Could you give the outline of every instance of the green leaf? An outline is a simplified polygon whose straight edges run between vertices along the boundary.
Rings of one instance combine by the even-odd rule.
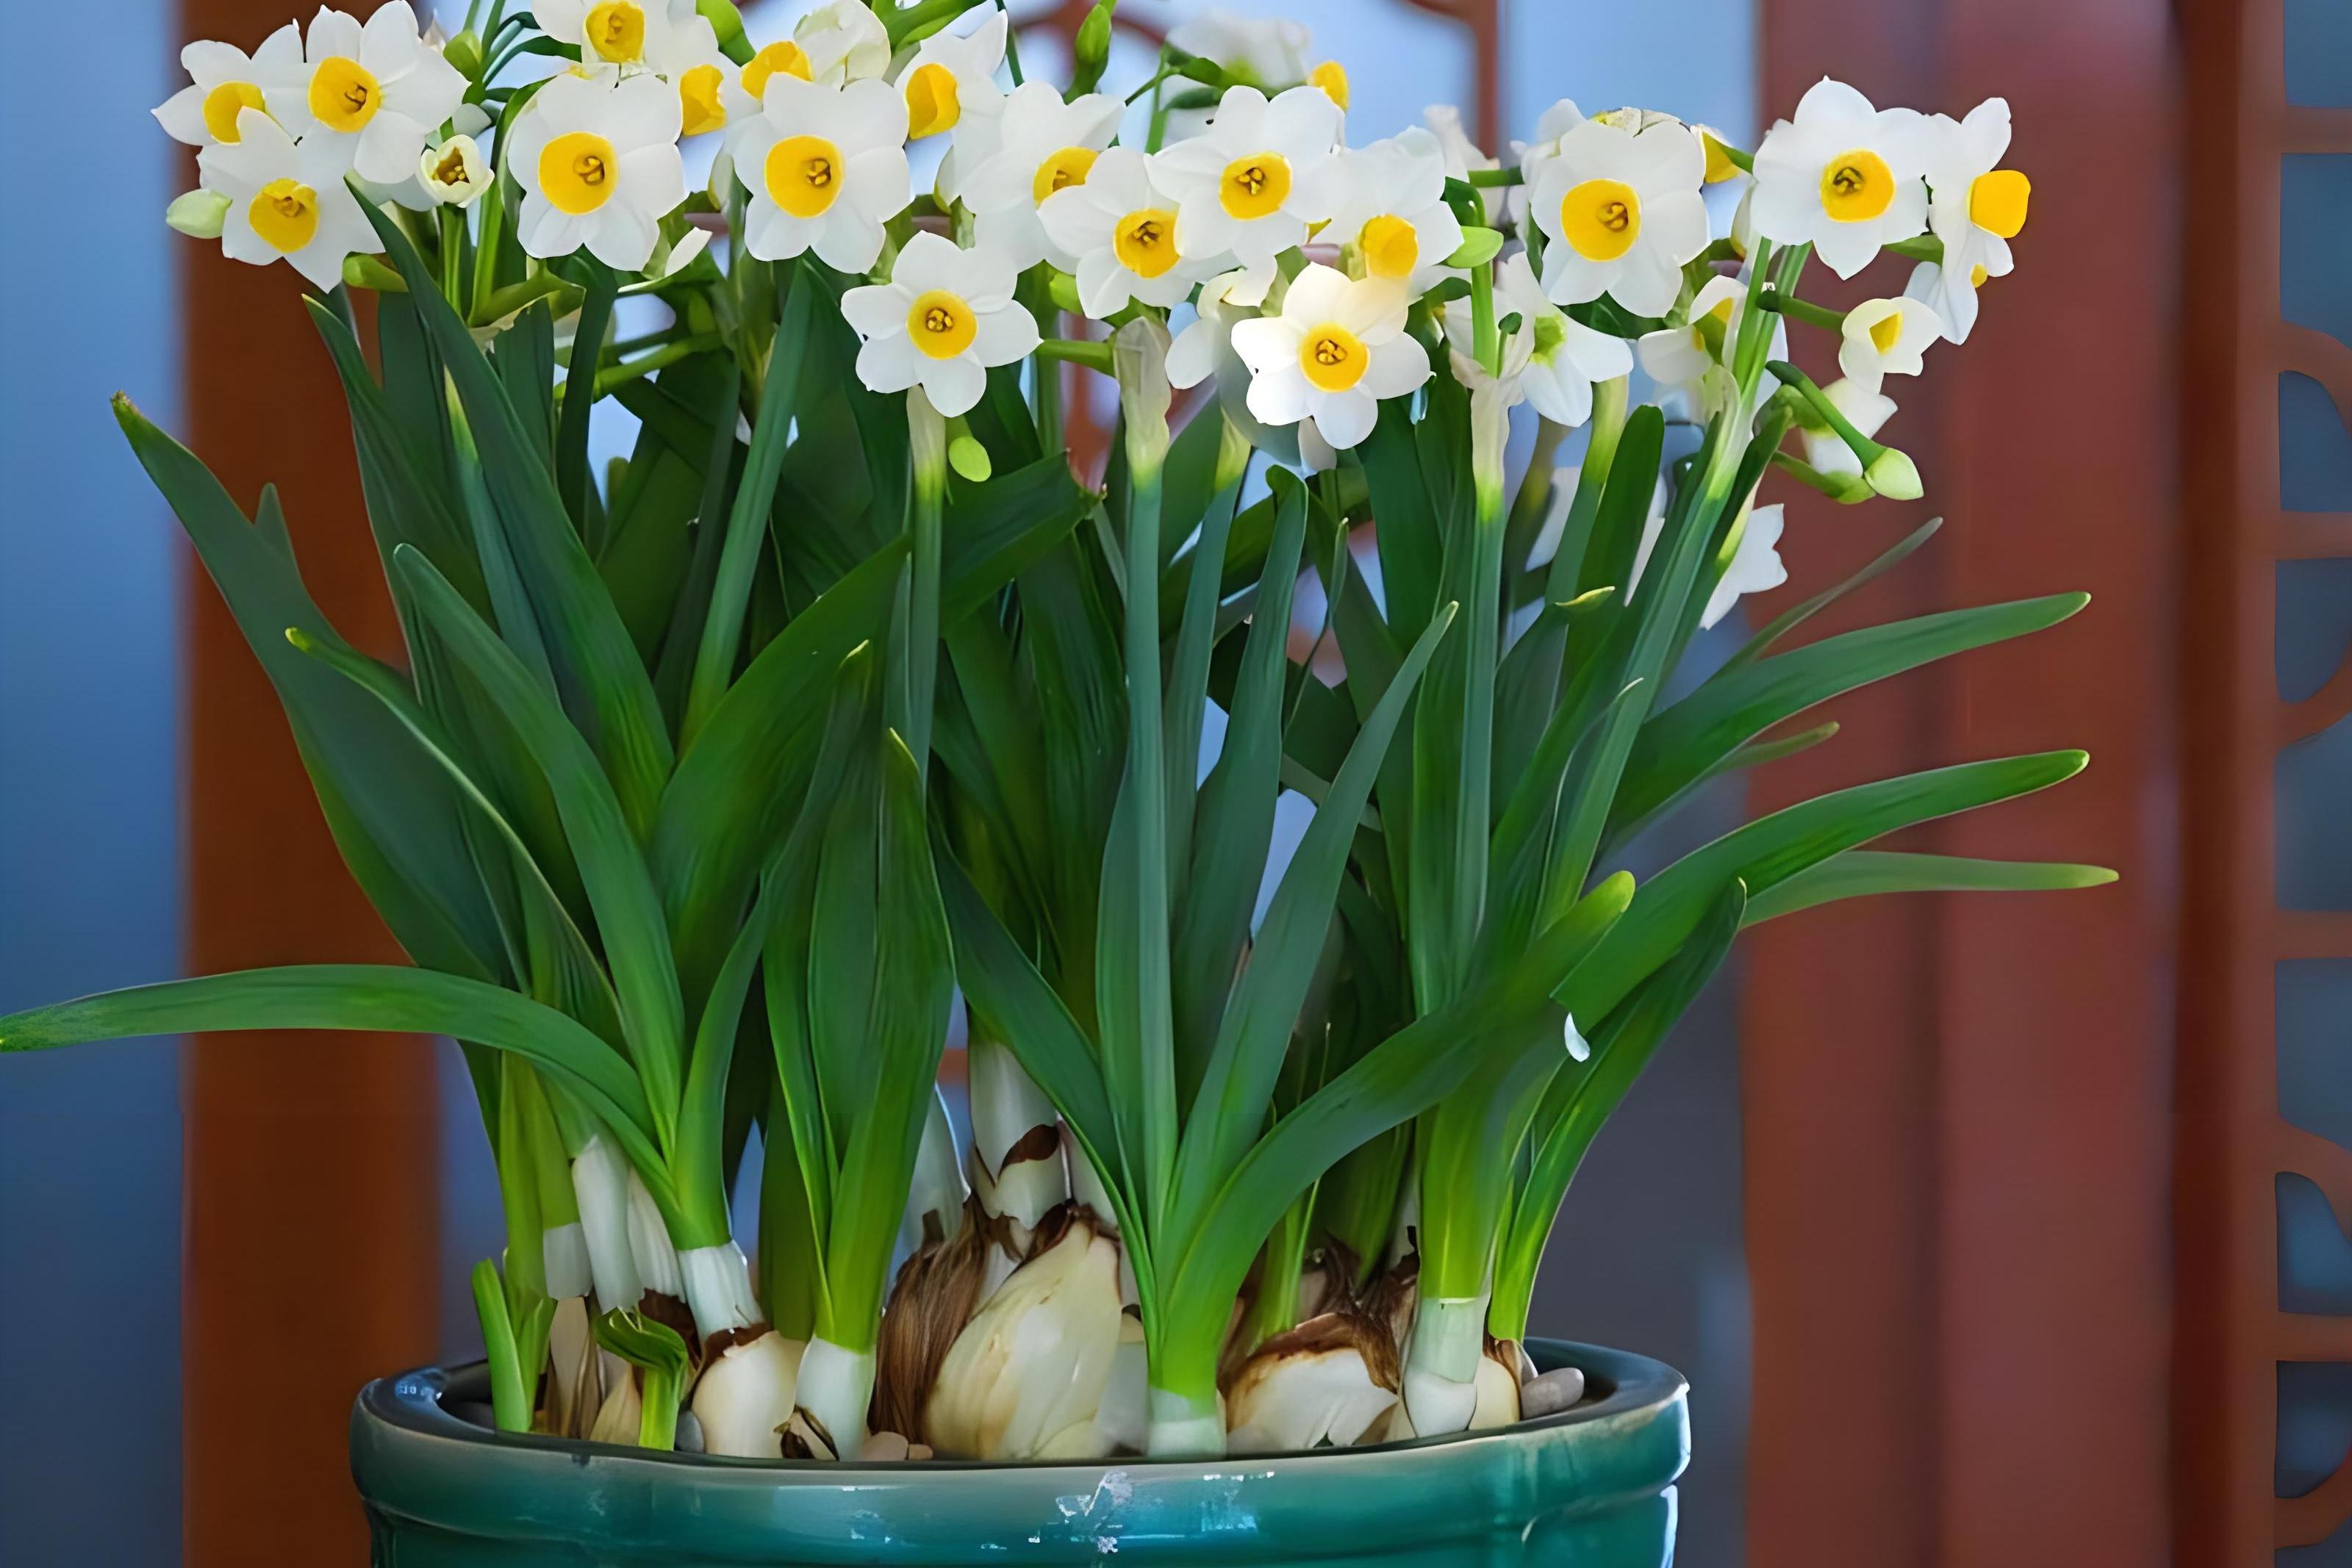
[[[1576,1018],[1601,1018],[1688,939],[1712,903],[1734,877],[1746,883],[1751,901],[1763,900],[1780,883],[1833,856],[1901,828],[2031,793],[2070,778],[2088,763],[2084,752],[2065,750],[1969,763],[1858,786],[1800,803],[1755,821],[1681,859],[1643,886],[1631,910],[1602,944],[1602,949],[1558,991],[1558,998]]]
[[[1727,670],[1755,661],[1814,614],[1878,578],[1923,546],[1941,528],[1942,518],[1930,518],[1850,578],[1798,603],[1759,630],[1726,664]]]
[[[619,800],[586,744],[546,693],[422,555],[404,546],[395,553],[395,565],[427,619],[456,658],[495,704],[547,779],[584,883],[614,980],[625,1033],[665,1145],[673,1134],[681,1090],[684,1009],[661,907]]]
[[[593,1327],[597,1344],[641,1372],[641,1410],[638,1446],[661,1452],[675,1448],[678,1409],[693,1372],[693,1356],[683,1337],[668,1325],[628,1310],[614,1309],[596,1318]]]
[[[620,282],[612,270],[590,255],[578,258],[587,276],[586,292],[575,323],[571,365],[565,379],[565,394],[556,432],[554,469],[560,497],[576,529],[586,538],[593,493],[588,450],[591,418],[596,400],[595,385],[611,328]]]
[[[1746,918],[1750,925],[1844,898],[1898,893],[1950,891],[1966,892],[2062,891],[2103,885],[2118,880],[2116,871],[2098,866],[2056,862],[1989,861],[1929,853],[1902,853],[1849,849],[1783,881],[1748,904]]]
[[[668,1183],[649,1135],[653,1125],[645,1096],[622,1056],[579,1023],[509,989],[455,976],[391,966],[323,965],[264,968],[173,981],[109,992],[0,1018],[0,1053],[49,1050],[81,1043],[155,1034],[292,1030],[445,1035],[521,1056],[562,1083],[604,1121],[656,1196],[667,1204]]]
[[[611,780],[631,830],[641,841],[648,834],[674,757],[655,689],[626,628],[574,530],[544,457],[549,434],[536,437],[475,346],[464,322],[440,295],[433,273],[396,221],[363,201],[362,207],[404,278],[482,446],[483,474],[559,670],[562,688]],[[511,329],[500,340],[512,344],[519,335]]]
[[[1260,927],[1247,967],[1235,985],[1189,1117],[1180,1159],[1175,1211],[1182,1221],[1201,1211],[1262,1128],[1287,1042],[1310,984],[1317,955],[1324,946],[1356,828],[1408,701],[1455,615],[1450,603],[1435,612],[1373,712],[1293,855]]]
[[[1843,633],[1781,654],[1720,671],[1678,702],[1654,714],[1643,727],[1625,764],[1610,823],[1611,841],[1621,841],[1681,798],[1744,741],[1822,701],[1939,659],[2045,629],[2072,616],[2088,601],[2088,595],[2073,593],[1937,613]]]
[[[956,486],[950,494],[944,520],[940,621],[947,627],[992,601],[999,591],[1063,541],[1092,506],[1094,498],[1072,478],[1066,456],[1058,452],[976,486]]]
[[[487,977],[496,972],[504,954],[496,918],[482,890],[459,826],[462,810],[449,785],[399,726],[370,698],[289,646],[283,634],[289,626],[323,638],[333,632],[300,581],[271,497],[264,497],[265,527],[251,526],[200,460],[146,420],[124,397],[116,399],[115,413],[138,458],[175,512],[284,706],[295,738],[347,863],[410,956],[431,967]]]

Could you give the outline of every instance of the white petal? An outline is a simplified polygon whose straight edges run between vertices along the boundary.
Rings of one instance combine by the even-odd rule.
[[[617,271],[639,272],[650,258],[659,235],[656,220],[625,201],[614,200],[600,209],[586,232],[586,246],[598,259]]]
[[[152,111],[161,126],[173,139],[188,145],[202,147],[213,141],[203,112],[203,105],[208,91],[201,86],[193,84],[183,89]]]
[[[1406,336],[1370,347],[1368,366],[1360,386],[1372,397],[1382,400],[1410,394],[1429,380],[1433,372],[1427,352],[1418,340]]]
[[[1167,355],[1166,367],[1171,385],[1180,390],[1187,390],[1211,378],[1224,350],[1224,336],[1212,322],[1198,319],[1176,335]]]
[[[1360,385],[1349,391],[1323,396],[1313,409],[1313,422],[1318,434],[1335,450],[1350,450],[1370,434],[1377,422],[1378,402],[1371,393]]]
[[[914,295],[895,282],[851,288],[843,294],[840,307],[845,320],[864,338],[876,338],[893,331],[903,332]]]
[[[849,157],[845,168],[847,203],[865,217],[877,224],[887,223],[911,204],[913,194],[907,156],[902,147],[876,148]]]
[[[1293,279],[1284,301],[1283,313],[1290,321],[1307,326],[1343,318],[1348,309],[1352,285],[1344,273],[1320,264],[1310,264]]]
[[[618,162],[621,175],[619,194],[641,214],[656,221],[676,210],[686,199],[687,190],[682,156],[676,144],[664,143],[623,153]]]
[[[884,393],[902,392],[915,384],[925,359],[902,333],[873,338],[862,347],[856,364],[860,380],[869,390]]]
[[[951,418],[966,413],[979,402],[986,388],[986,372],[980,364],[968,357],[960,356],[940,360],[926,359],[919,368],[919,381],[940,414]]]
[[[885,236],[881,225],[845,205],[839,205],[814,225],[813,246],[818,256],[835,270],[859,276],[872,269],[880,256]]]
[[[1024,306],[1010,305],[999,309],[979,312],[972,351],[981,364],[989,368],[1014,362],[1034,352],[1042,340],[1034,319]]]
[[[840,91],[825,117],[829,131],[845,154],[871,148],[895,147],[903,149],[908,131],[908,111],[903,96],[888,84],[877,78],[851,82]]]
[[[1296,362],[1253,376],[1245,402],[1250,413],[1269,425],[1286,426],[1296,423],[1311,411],[1313,392]]]
[[[1868,121],[1875,118],[1876,110],[1869,99],[1853,87],[1825,77],[1806,92],[1797,107],[1796,119],[1801,124],[1837,127]]]
[[[1296,373],[1297,357],[1304,334],[1297,325],[1278,316],[1244,320],[1233,326],[1231,346],[1259,379],[1286,367]]]

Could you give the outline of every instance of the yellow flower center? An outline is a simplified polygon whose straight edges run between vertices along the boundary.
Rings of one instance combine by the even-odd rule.
[[[755,99],[761,99],[771,78],[780,73],[809,81],[814,77],[811,65],[804,51],[795,42],[785,40],[765,46],[743,67],[740,80],[745,91]]]
[[[616,63],[632,63],[640,59],[644,52],[646,25],[644,12],[633,0],[604,0],[592,8],[586,21],[585,40],[604,60]]]
[[[1033,180],[1033,199],[1041,204],[1048,196],[1061,190],[1084,183],[1099,154],[1096,151],[1080,146],[1066,146],[1055,152],[1039,164]]]
[[[1130,212],[1118,221],[1113,232],[1113,252],[1120,264],[1138,276],[1149,279],[1163,276],[1180,258],[1174,243],[1175,214],[1165,209],[1147,208]]]
[[[224,82],[211,90],[203,100],[202,114],[207,130],[215,141],[235,145],[242,141],[238,120],[239,113],[247,108],[267,111],[264,95],[257,86],[243,82]]]
[[[917,140],[951,130],[961,120],[960,89],[952,71],[935,61],[923,64],[910,74],[904,88],[909,116],[909,140]]]
[[[1702,131],[1700,137],[1705,153],[1704,183],[1710,184],[1719,183],[1738,177],[1743,172],[1728,156],[1724,144],[1711,134]]]
[[[1640,196],[1628,185],[1615,180],[1595,179],[1579,183],[1561,201],[1560,218],[1562,237],[1580,255],[1593,261],[1610,261],[1623,256],[1637,240],[1641,228]]]
[[[542,193],[558,210],[575,216],[597,210],[611,197],[617,179],[617,161],[614,147],[606,139],[593,133],[574,131],[552,139],[543,150],[539,162],[539,178]]]
[[[1288,197],[1292,185],[1292,172],[1286,159],[1277,152],[1266,152],[1238,158],[1228,164],[1222,176],[1220,195],[1224,211],[1232,217],[1245,221],[1259,219],[1277,212]]]
[[[291,254],[306,248],[315,236],[319,223],[317,194],[312,188],[290,178],[280,178],[263,187],[250,201],[247,215],[252,228],[261,239],[281,254]]]
[[[724,128],[727,118],[721,96],[722,74],[718,65],[701,64],[691,68],[678,78],[682,110],[682,136],[692,136]]]
[[[1856,149],[1839,155],[1824,166],[1821,182],[1822,201],[1830,218],[1839,222],[1862,222],[1873,220],[1884,214],[1894,202],[1895,185],[1890,168],[1878,153],[1868,149]]]
[[[1313,68],[1308,76],[1308,84],[1321,89],[1342,111],[1349,108],[1350,91],[1348,73],[1340,63],[1335,60],[1328,60]]]
[[[1310,330],[1300,344],[1300,367],[1311,384],[1327,392],[1342,392],[1354,387],[1363,377],[1369,363],[1368,350],[1357,336],[1338,323],[1326,323]]]
[[[1974,224],[2004,239],[2014,237],[2021,229],[2026,220],[2031,191],[2030,180],[2019,171],[1996,169],[1976,178],[1969,192],[1969,218]]]
[[[843,172],[841,153],[835,144],[821,137],[804,134],[781,139],[768,153],[764,172],[768,193],[780,208],[798,219],[815,218],[829,210],[840,194]]]
[[[1382,214],[1370,219],[1360,233],[1359,245],[1369,274],[1387,280],[1403,280],[1409,278],[1418,264],[1418,236],[1410,224],[1393,215]]]
[[[976,318],[961,298],[943,290],[929,290],[917,298],[908,310],[908,336],[919,350],[935,361],[957,357],[971,346],[976,335]]]
[[[1902,329],[1902,317],[1899,310],[1891,313],[1872,324],[1868,329],[1869,338],[1878,352],[1883,355],[1892,352],[1900,340]]]
[[[373,119],[380,107],[381,91],[377,79],[356,61],[338,55],[321,62],[312,75],[308,95],[309,107],[316,119],[330,131],[349,133],[362,130]]]
[[[432,179],[440,185],[453,187],[463,184],[468,177],[463,148],[454,141],[445,148],[440,157],[433,166]]]

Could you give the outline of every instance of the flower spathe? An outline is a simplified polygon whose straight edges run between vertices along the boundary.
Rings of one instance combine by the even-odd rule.
[[[1343,114],[1328,95],[1313,86],[1290,89],[1271,100],[1255,88],[1238,86],[1226,89],[1207,131],[1155,156],[1154,180],[1178,199],[1178,246],[1187,255],[1209,256],[1229,252],[1245,267],[1264,268],[1283,252],[1305,243],[1310,225],[1330,216],[1330,193],[1324,174],[1339,141]]]
[[[1838,364],[1846,378],[1863,390],[1876,393],[1885,374],[1918,375],[1924,370],[1924,351],[1942,337],[1945,325],[1936,311],[1925,302],[1908,297],[1867,300],[1848,310],[1843,322]]]
[[[339,284],[346,256],[375,249],[374,233],[346,182],[339,150],[319,142],[298,145],[280,124],[259,109],[241,110],[238,140],[208,145],[197,156],[203,188],[228,199],[221,215],[220,240],[226,256],[261,266],[283,259],[322,292]]]
[[[963,200],[976,215],[976,236],[1013,255],[1024,267],[1049,258],[1063,271],[1076,272],[1076,254],[1054,247],[1039,217],[1043,204],[1058,192],[1082,185],[1117,132],[1125,105],[1108,94],[1091,93],[1066,102],[1058,88],[1033,78],[1006,96],[999,120],[995,152],[971,170],[964,183]]]
[[[744,240],[751,254],[762,260],[783,260],[811,251],[835,270],[859,275],[873,267],[884,246],[885,225],[908,206],[913,195],[905,143],[908,126],[904,100],[891,86],[874,78],[830,88],[781,74],[769,82],[761,111],[734,129],[731,143],[737,175],[751,193]]]
[[[299,26],[290,21],[277,30],[251,56],[231,45],[211,40],[193,40],[181,50],[180,61],[191,82],[152,111],[163,130],[176,140],[198,148],[241,140],[240,113],[246,108],[268,112],[267,93],[270,82],[289,79],[301,69],[302,47]]]
[[[524,189],[517,235],[527,254],[547,259],[585,249],[611,268],[634,272],[647,265],[660,238],[660,221],[685,200],[686,183],[680,150],[681,106],[672,87],[649,74],[603,81],[567,74],[549,79],[517,120],[507,152],[508,167]]]
[[[1393,138],[1339,153],[1327,176],[1334,189],[1329,221],[1318,237],[1348,247],[1359,272],[1402,284],[1417,298],[1444,276],[1445,261],[1462,246],[1462,225],[1444,200],[1445,154],[1435,135],[1424,128],[1412,128]]]
[[[1350,450],[1370,434],[1382,399],[1404,396],[1417,390],[1433,373],[1425,350],[1405,332],[1410,300],[1402,285],[1380,278],[1350,279],[1336,269],[1312,263],[1290,282],[1279,313],[1240,322],[1232,329],[1233,346],[1253,373],[1247,404],[1258,420],[1282,427],[1311,420],[1317,434],[1333,450]]]
[[[1113,148],[1096,160],[1084,182],[1049,195],[1037,212],[1048,241],[1071,261],[1082,309],[1092,318],[1108,319],[1134,300],[1165,308],[1189,298],[1202,269],[1182,252],[1178,241],[1179,222],[1173,201],[1154,184],[1146,159],[1130,149]]]
[[[432,133],[459,108],[467,81],[422,34],[408,0],[391,0],[362,23],[349,14],[322,7],[308,26],[299,60],[273,56],[271,79],[264,84],[269,112],[289,133],[370,183],[390,186],[414,177],[417,159]]]
[[[1707,215],[1699,192],[1706,158],[1694,134],[1677,122],[1663,120],[1637,129],[1602,120],[1586,120],[1560,137],[1558,155],[1540,161],[1538,181],[1529,194],[1530,214],[1545,235],[1542,278],[1548,297],[1560,305],[1578,304],[1609,295],[1629,312],[1657,317],[1671,309],[1681,288],[1681,268],[1708,244]]]
[[[1040,340],[1036,321],[1013,297],[1019,274],[1009,255],[986,248],[961,249],[940,235],[919,232],[898,254],[889,282],[851,289],[842,298],[843,315],[864,340],[856,363],[860,380],[873,391],[896,393],[920,385],[939,413],[951,418],[971,411],[985,391],[987,370],[1017,361],[1034,352]]]
[[[1792,120],[1776,123],[1755,154],[1752,218],[1757,234],[1777,244],[1809,243],[1839,277],[1851,277],[1870,263],[1885,245],[1917,235],[1927,227],[1927,192],[1923,179],[1929,150],[1927,122],[1916,111],[1902,109],[1878,110],[1858,90],[1826,78],[1806,92]]]

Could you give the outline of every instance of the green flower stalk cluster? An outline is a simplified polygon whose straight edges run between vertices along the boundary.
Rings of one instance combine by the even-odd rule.
[[[1583,1152],[1745,926],[1830,900],[1898,890],[2083,887],[2107,873],[1873,851],[1885,833],[2062,780],[2079,753],[1977,761],[1831,794],[1755,821],[1638,883],[1619,863],[1628,841],[1706,783],[1830,738],[1787,724],[1841,692],[2065,619],[2080,595],[1961,610],[1785,647],[1806,618],[1926,541],[1927,524],[1861,577],[1791,607],[1695,683],[1675,674],[1738,599],[1780,582],[1776,474],[1852,500],[1919,494],[1916,466],[1876,437],[1930,343],[1962,340],[2026,211],[1998,99],[1959,122],[1885,110],[1824,82],[1751,153],[1662,114],[1555,108],[1516,169],[1469,145],[1456,117],[1350,148],[1346,74],[1287,24],[1183,27],[1128,99],[1101,94],[1117,3],[1087,14],[1069,90],[1023,75],[1001,5],[834,0],[764,41],[722,0],[494,0],[443,41],[396,0],[362,22],[331,10],[259,46],[192,47],[189,86],[156,112],[204,177],[167,220],[247,263],[289,262],[347,398],[368,517],[404,638],[390,662],[343,641],[308,593],[274,493],[250,512],[125,400],[117,416],[272,681],[344,860],[413,962],[290,967],[168,982],[0,1018],[0,1052],[130,1034],[279,1028],[446,1035],[464,1048],[499,1173],[508,1245],[472,1273],[499,1427],[748,1458],[1208,1456],[1437,1435],[1517,1418],[1534,1271]],[[1849,277],[1885,250],[1922,263],[1903,296],[1834,313],[1798,293],[1813,257]],[[1065,440],[1103,376],[1118,393],[1106,474],[1082,485]],[[960,1149],[935,1085],[960,1014],[970,1048],[972,1137]],[[729,1205],[756,1129],[761,1212],[749,1255]],[[1832,337],[1841,376],[1824,388],[1792,359],[1787,329]],[[1711,235],[1703,185],[1751,183],[1729,235]],[[636,421],[625,457],[592,459],[607,407]],[[685,189],[681,142],[715,137],[709,191]],[[1506,454],[1526,402],[1537,455],[1514,487]],[[907,150],[933,138],[945,156],[918,195]]]

